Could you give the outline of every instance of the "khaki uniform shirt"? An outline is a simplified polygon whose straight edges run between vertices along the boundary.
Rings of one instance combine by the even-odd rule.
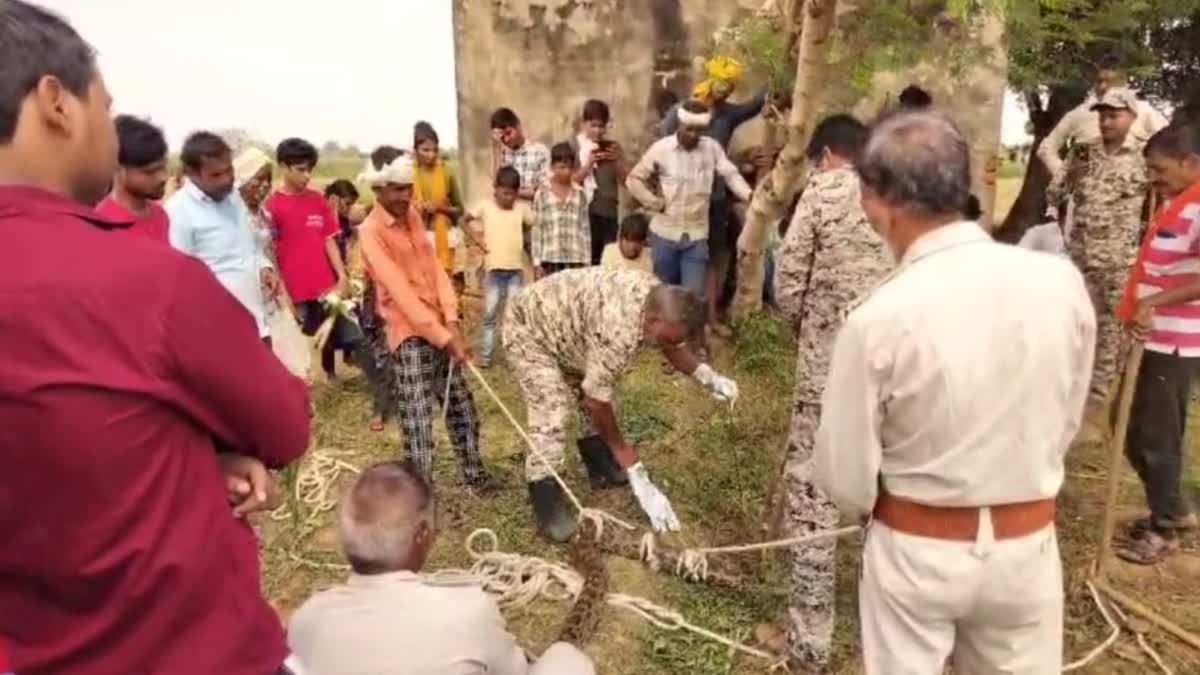
[[[928,232],[911,245],[897,269],[847,318],[834,346],[815,449],[816,482],[848,518],[857,519],[872,511],[881,486],[890,494],[933,506],[978,507],[1053,498],[1064,479],[1064,456],[1080,425],[1092,371],[1097,320],[1080,272],[1066,260],[993,241],[975,222],[959,222]]]
[[[1047,195],[1052,198],[1064,192],[1074,197],[1074,212],[1067,235],[1067,247],[1073,261],[1082,269],[1126,269],[1132,264],[1139,242],[1143,209],[1149,190],[1149,174],[1143,155],[1144,143],[1131,133],[1120,148],[1111,153],[1106,150],[1102,141],[1098,139],[1086,144],[1086,170],[1075,184],[1069,184],[1066,177],[1069,167],[1065,166],[1054,177]]]
[[[352,574],[346,584],[323,591],[310,598],[292,615],[288,628],[288,643],[307,671],[315,675],[473,675],[484,673],[499,675],[525,675],[530,670],[525,655],[508,632],[495,601],[474,584],[454,585],[428,584],[409,571],[367,576]]]
[[[1058,155],[1068,140],[1073,140],[1077,143],[1089,143],[1100,138],[1098,111],[1091,110],[1097,101],[1094,93],[1089,95],[1085,101],[1065,115],[1043,141],[1038,150],[1038,156],[1052,175],[1061,170],[1063,162]],[[1158,131],[1167,126],[1168,122],[1160,112],[1145,101],[1140,101],[1137,118],[1130,130],[1130,134],[1143,144]]]

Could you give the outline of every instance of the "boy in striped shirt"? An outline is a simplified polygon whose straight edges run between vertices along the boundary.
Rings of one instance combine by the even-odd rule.
[[[1133,523],[1130,542],[1116,551],[1121,558],[1139,564],[1153,564],[1178,549],[1178,530],[1195,528],[1198,520],[1182,495],[1182,447],[1192,380],[1200,370],[1200,131],[1195,126],[1175,124],[1155,134],[1143,150],[1155,189],[1169,200],[1155,217],[1146,236],[1118,316],[1126,322],[1134,338],[1143,342],[1145,350],[1137,380],[1126,444],[1127,456],[1143,483],[1151,515]]]

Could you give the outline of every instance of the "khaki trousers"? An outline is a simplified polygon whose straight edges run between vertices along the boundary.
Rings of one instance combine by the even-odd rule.
[[[877,521],[868,526],[859,596],[866,675],[941,675],[950,662],[958,675],[1056,675],[1062,668],[1063,594],[1062,568],[1053,525],[1026,537],[994,541],[989,513],[982,509],[979,535],[975,542],[942,541],[903,534]]]

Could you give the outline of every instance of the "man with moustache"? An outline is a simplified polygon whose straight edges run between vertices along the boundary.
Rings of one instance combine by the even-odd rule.
[[[168,239],[169,219],[166,212],[158,202],[164,197],[167,177],[167,160],[168,146],[161,130],[146,120],[128,115],[118,115],[114,121],[118,142],[118,169],[114,177],[112,193],[96,207],[98,213],[115,221],[127,221],[132,223],[127,232],[166,243]]]
[[[269,344],[270,340],[267,322],[267,303],[278,290],[278,282],[273,265],[254,233],[248,209],[234,188],[234,173],[231,149],[218,135],[205,131],[192,133],[184,142],[181,155],[187,178],[183,186],[167,202],[165,207],[170,219],[170,242],[175,248],[203,261],[227,290],[242,304],[255,320],[261,340]]]

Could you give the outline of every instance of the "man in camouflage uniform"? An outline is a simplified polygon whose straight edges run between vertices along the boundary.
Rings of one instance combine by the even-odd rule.
[[[821,410],[820,402],[835,336],[850,305],[884,277],[891,265],[885,245],[867,223],[860,204],[860,182],[851,163],[867,138],[867,130],[851,116],[836,115],[822,121],[815,130],[807,154],[816,169],[805,188],[785,236],[777,265],[777,304],[791,322],[799,344],[794,408],[785,464],[784,484],[789,538],[837,527],[839,516],[834,504],[813,485],[812,453]],[[800,667],[822,670],[828,666],[834,618],[835,556],[836,539],[828,539],[811,544],[794,546],[792,561],[789,641],[792,660]]]
[[[683,288],[665,285],[644,272],[593,268],[563,271],[531,285],[510,299],[503,329],[503,347],[527,403],[527,428],[537,452],[526,457],[526,477],[539,527],[550,540],[565,541],[574,533],[576,519],[553,473],[562,466],[566,428],[571,407],[579,406],[581,429],[578,445],[593,488],[629,484],[656,530],[678,529],[678,522],[666,497],[651,483],[634,447],[624,441],[612,403],[619,378],[644,345],[657,347],[677,370],[690,374],[718,399],[732,403],[737,397],[737,384],[700,363],[685,344],[703,329],[704,315],[699,300]]]
[[[1098,113],[1101,137],[1078,147],[1068,167],[1056,174],[1048,191],[1048,199],[1056,200],[1065,193],[1074,199],[1074,216],[1065,236],[1070,257],[1083,274],[1097,314],[1097,339],[1094,370],[1089,399],[1089,416],[1102,415],[1119,368],[1121,329],[1114,312],[1121,299],[1138,246],[1143,211],[1149,188],[1149,178],[1143,154],[1144,140],[1129,131],[1137,119],[1138,99],[1129,89],[1109,89],[1093,108]]]

